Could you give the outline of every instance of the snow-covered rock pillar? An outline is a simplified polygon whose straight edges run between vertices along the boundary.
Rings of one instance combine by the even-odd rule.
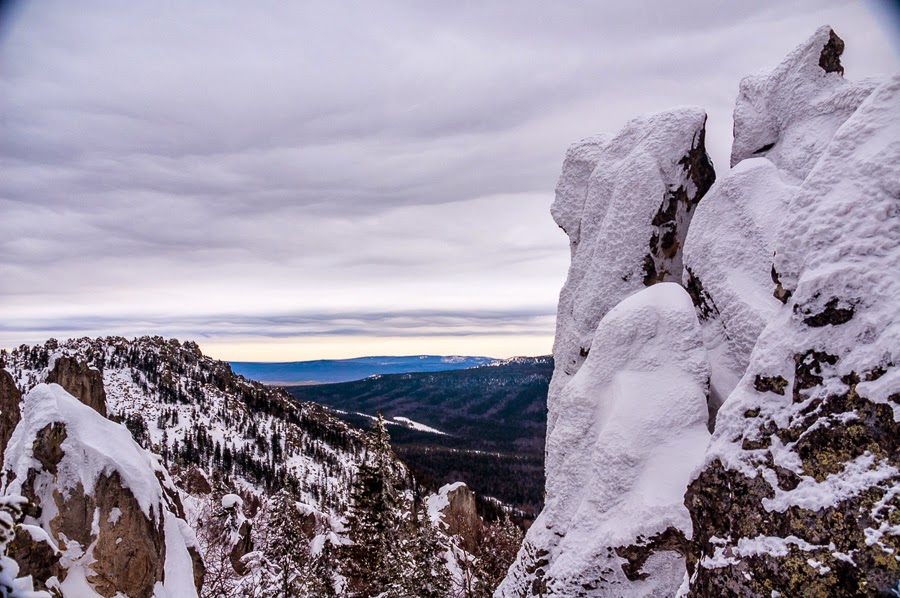
[[[554,350],[555,368],[548,398],[546,503],[497,596],[672,595],[677,589],[686,571],[683,557],[691,523],[682,499],[691,470],[700,462],[708,441],[707,381],[709,373],[699,325],[688,294],[678,285],[663,281],[682,279],[682,247],[694,209],[716,178],[704,146],[706,114],[699,108],[681,108],[632,120],[618,135],[593,137],[572,146],[567,154],[552,210],[553,217],[569,236],[573,262],[561,293]]]

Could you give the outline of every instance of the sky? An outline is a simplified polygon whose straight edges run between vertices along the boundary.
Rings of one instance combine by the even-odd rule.
[[[417,1],[343,2],[79,2],[77,11],[68,2],[2,2],[0,45],[0,348],[78,336],[155,334],[197,341],[206,354],[229,360],[284,361],[369,355],[462,354],[501,357],[551,352],[557,297],[568,267],[568,240],[548,215],[566,146],[601,131],[614,132],[638,114],[694,103],[708,110],[708,149],[719,174],[728,169],[733,105],[740,77],[776,64],[821,25],[830,23],[847,44],[843,60],[848,79],[900,71],[898,18],[888,2],[656,0],[625,2]]]

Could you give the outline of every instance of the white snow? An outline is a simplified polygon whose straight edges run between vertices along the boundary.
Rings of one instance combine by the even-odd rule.
[[[851,498],[872,487],[896,478],[900,474],[900,470],[888,464],[886,460],[877,461],[869,451],[847,463],[841,472],[828,475],[821,483],[810,477],[805,475],[795,489],[787,491],[775,486],[775,497],[771,499],[763,499],[763,506],[769,511],[783,512],[793,506],[815,511]]]
[[[222,497],[221,501],[221,505],[223,509],[229,510],[234,508],[243,506],[243,501],[238,495],[234,494],[227,494]]]
[[[732,166],[746,158],[764,156],[788,176],[801,180],[807,176],[831,140],[835,132],[854,111],[878,83],[875,79],[852,82],[835,72],[827,73],[819,66],[819,58],[823,48],[829,39],[830,27],[824,25],[812,36],[788,55],[784,61],[775,68],[746,77],[741,81],[734,112],[734,137],[731,159]]]
[[[164,582],[158,582],[155,589],[154,598],[196,598],[197,594],[194,582],[192,561],[187,547],[196,544],[196,538],[193,531],[189,528],[186,522],[176,517],[171,513],[167,513],[165,521],[166,553]]]
[[[446,433],[432,427],[414,421],[408,418],[399,416],[394,416],[392,419],[396,422],[415,430],[441,435],[447,435]]]
[[[693,469],[701,463],[709,438],[707,427],[706,383],[709,371],[698,323],[689,295],[675,283],[659,283],[625,299],[600,321],[586,361],[556,399],[560,418],[547,440],[547,495],[545,508],[528,532],[525,542],[550,553],[546,577],[553,592],[568,596],[584,583],[596,582],[589,572],[609,566],[603,577],[623,595],[653,591],[673,595],[682,582],[685,570],[683,558],[673,553],[649,560],[642,569],[651,576],[639,582],[628,581],[618,566],[618,557],[610,556],[608,548],[639,543],[639,536],[648,538],[672,526],[691,537],[691,522],[682,497]],[[531,582],[522,569],[521,558],[499,589],[497,596],[514,596]]]
[[[709,312],[701,321],[705,344],[710,355],[711,371],[711,402],[716,410],[734,389],[746,370],[752,349],[760,333],[781,305],[773,295],[774,284],[771,278],[772,260],[775,248],[778,227],[796,187],[785,182],[773,164],[764,158],[744,160],[715,184],[698,206],[687,235],[684,250],[684,284],[689,285],[689,271],[702,286]]]

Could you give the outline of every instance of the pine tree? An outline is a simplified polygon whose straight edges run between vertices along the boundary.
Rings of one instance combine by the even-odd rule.
[[[309,561],[308,542],[303,541],[302,521],[293,496],[285,490],[281,490],[272,498],[271,507],[266,524],[269,528],[268,541],[265,551],[268,559],[278,567],[275,590],[278,596],[286,598],[302,595],[305,569]]]
[[[444,598],[448,595],[451,585],[450,574],[446,566],[444,555],[445,549],[440,540],[436,528],[423,508],[416,517],[411,536],[408,543],[408,551],[410,555],[410,571],[404,578],[405,582],[404,587],[405,593],[412,598]]]
[[[353,544],[343,547],[341,558],[343,573],[348,580],[351,596],[369,596],[378,595],[391,589],[402,574],[402,555],[400,549],[401,530],[399,512],[400,499],[396,484],[390,440],[383,419],[379,413],[366,461],[360,467],[351,492],[352,504],[348,519],[348,535]]]
[[[335,559],[335,547],[326,537],[320,552],[310,562],[307,568],[305,589],[309,598],[337,598],[338,595],[334,587]]]

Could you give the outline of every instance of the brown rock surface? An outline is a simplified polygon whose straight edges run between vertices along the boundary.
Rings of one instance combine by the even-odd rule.
[[[20,420],[21,416],[19,406],[21,399],[21,394],[17,387],[11,374],[4,369],[0,369],[0,463],[2,463],[5,449],[14,429]]]
[[[47,382],[59,384],[68,392],[105,417],[107,416],[106,401],[106,395],[103,383],[102,373],[83,362],[79,362],[76,358],[68,356],[62,356],[57,358],[48,375]]]

